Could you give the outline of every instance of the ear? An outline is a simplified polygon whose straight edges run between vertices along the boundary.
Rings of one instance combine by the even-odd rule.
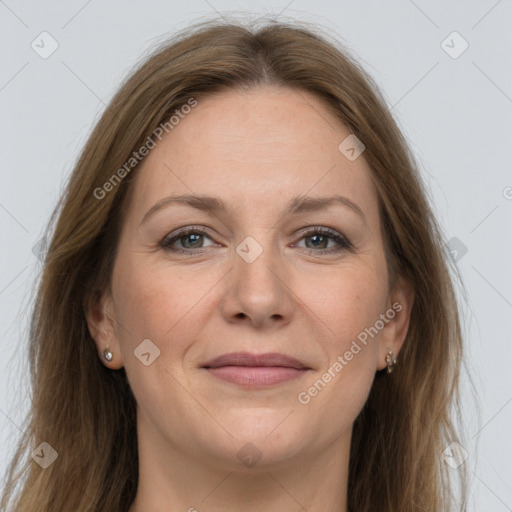
[[[89,332],[96,345],[98,356],[106,367],[113,369],[120,369],[123,365],[120,348],[117,327],[117,321],[113,315],[114,311],[112,298],[109,291],[104,292],[97,292],[90,295],[85,304],[84,310]],[[108,348],[113,355],[112,361],[108,361],[104,358],[102,352]]]
[[[401,276],[397,282],[393,290],[389,295],[387,303],[387,310],[384,314],[388,320],[381,332],[379,339],[379,356],[377,369],[381,370],[387,367],[386,360],[386,354],[389,349],[393,351],[393,357],[397,358],[405,340],[409,327],[411,313],[414,301],[414,289],[411,283]]]

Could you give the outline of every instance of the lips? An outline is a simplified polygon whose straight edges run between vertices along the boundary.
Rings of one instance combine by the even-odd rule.
[[[203,367],[211,375],[218,379],[246,388],[259,388],[279,384],[296,379],[304,375],[310,368],[300,361],[294,358],[278,353],[259,354],[243,353],[233,353],[220,356],[207,362]]]
[[[299,370],[304,369],[308,369],[308,367],[300,361],[294,358],[278,353],[256,354],[245,353],[235,353],[225,354],[211,360],[202,366],[205,368],[212,369],[228,366],[262,367],[276,367],[293,368]]]

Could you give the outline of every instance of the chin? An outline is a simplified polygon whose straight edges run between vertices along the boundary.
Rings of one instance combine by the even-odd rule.
[[[225,428],[218,427],[215,432],[209,431],[202,442],[203,450],[208,450],[216,463],[230,471],[263,470],[275,469],[280,467],[284,468],[292,464],[299,453],[303,450],[306,439],[310,434],[306,427],[301,437],[301,429],[296,423],[295,413],[290,414],[293,408],[274,410],[270,409],[234,414],[229,418],[217,417],[217,422]]]

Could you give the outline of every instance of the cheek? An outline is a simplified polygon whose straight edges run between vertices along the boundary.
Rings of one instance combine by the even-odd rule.
[[[337,280],[330,278],[329,293],[324,293],[322,302],[319,294],[312,298],[313,302],[312,309],[319,312],[325,326],[326,337],[322,342],[322,348],[325,355],[324,362],[315,375],[300,391],[296,398],[300,409],[310,417],[323,418],[324,424],[329,424],[330,435],[334,436],[339,435],[340,430],[348,429],[360,412],[366,401],[375,377],[378,348],[378,334],[370,330],[384,311],[385,298],[387,289],[380,279],[376,279],[374,273],[358,272],[355,268],[350,272],[342,273]]]
[[[376,364],[379,348],[378,341],[381,330],[381,314],[385,313],[385,302],[387,294],[387,275],[378,259],[366,265],[355,266],[342,275],[334,287],[333,293],[329,295],[329,326],[331,330],[331,342],[326,349],[328,362],[312,392],[323,396],[316,401],[332,411],[345,410],[344,418],[354,419],[360,411],[366,400],[375,376]],[[334,413],[332,420],[336,422],[336,414]]]
[[[119,269],[116,275],[117,286],[114,293],[117,298],[116,305],[117,316],[122,324],[126,326],[131,340],[148,338],[158,340],[161,344],[173,338],[173,331],[179,328],[181,336],[186,328],[188,317],[199,303],[205,292],[205,286],[198,286],[193,277],[178,273],[171,269],[160,270],[143,262],[139,263],[135,260],[123,266],[119,265]]]
[[[329,343],[328,350],[330,358],[342,354],[350,348],[352,341],[378,321],[385,308],[385,301],[387,293],[387,275],[381,271],[381,266],[378,261],[372,261],[365,263],[358,261],[336,269],[333,273],[317,274],[314,279],[305,281],[299,295],[320,320]]]
[[[180,384],[186,381],[181,363],[186,352],[197,337],[193,320],[200,299],[206,293],[204,288],[193,286],[187,276],[168,269],[160,269],[134,257],[131,261],[127,259],[120,261],[114,273],[115,280],[113,293],[116,298],[116,313],[119,323],[118,335],[125,369],[132,389],[138,402],[157,425],[163,407],[170,411],[173,402],[183,389]],[[150,352],[149,359],[150,363],[146,366],[139,355]],[[166,418],[174,418],[174,413],[166,413]],[[157,348],[147,342],[142,346],[143,341],[149,339]],[[143,352],[139,347],[145,347]]]

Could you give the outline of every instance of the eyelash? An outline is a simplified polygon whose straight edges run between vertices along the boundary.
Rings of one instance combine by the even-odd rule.
[[[339,248],[334,248],[318,250],[305,248],[310,254],[320,255],[337,253],[346,250],[351,250],[353,247],[349,240],[343,235],[329,228],[317,226],[302,235],[301,240],[315,235],[319,235],[330,238],[339,244]],[[173,249],[170,247],[174,242],[178,241],[182,238],[191,234],[205,235],[209,237],[205,228],[192,226],[181,230],[174,234],[167,235],[160,243],[160,247],[169,252],[181,255],[186,254],[192,256],[206,252],[200,248],[198,250],[190,249]]]

